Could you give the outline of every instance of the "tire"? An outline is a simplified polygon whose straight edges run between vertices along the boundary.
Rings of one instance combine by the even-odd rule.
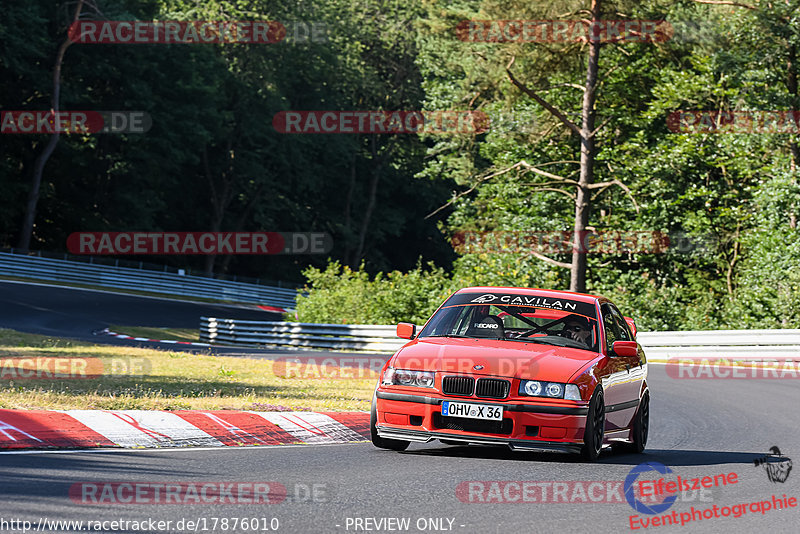
[[[373,396],[370,419],[370,425],[371,441],[375,447],[397,451],[404,451],[410,444],[410,442],[406,441],[382,438],[378,435],[376,426],[377,422],[377,401],[376,396]]]
[[[584,435],[584,444],[581,450],[581,454],[585,460],[592,462],[596,461],[600,454],[603,445],[605,422],[605,412],[604,399],[602,390],[599,385],[595,390],[590,401],[587,417]]]
[[[649,392],[645,391],[644,395],[640,401],[638,409],[636,414],[632,431],[632,441],[628,446],[629,451],[638,454],[643,452],[647,442],[649,427]]]

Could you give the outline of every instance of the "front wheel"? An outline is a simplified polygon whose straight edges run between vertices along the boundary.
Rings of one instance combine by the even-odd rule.
[[[587,417],[584,435],[584,444],[581,450],[581,454],[587,461],[594,462],[599,457],[602,447],[604,438],[605,418],[605,412],[604,399],[602,389],[598,386],[595,390],[590,401]]]
[[[645,391],[639,404],[632,431],[632,436],[633,440],[630,446],[631,452],[640,453],[644,451],[647,442],[649,427],[649,392]]]
[[[371,440],[374,446],[380,448],[398,451],[404,451],[410,444],[410,442],[406,441],[382,438],[378,435],[376,426],[377,422],[377,399],[374,395],[371,407],[370,424]]]

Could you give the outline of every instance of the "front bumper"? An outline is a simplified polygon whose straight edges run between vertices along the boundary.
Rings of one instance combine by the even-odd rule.
[[[434,392],[428,395],[379,390],[376,392],[377,402],[377,430],[379,437],[423,443],[436,439],[467,443],[493,445],[506,445],[513,449],[526,450],[557,450],[576,451],[583,445],[583,437],[589,404],[578,405],[566,403],[522,402],[518,400],[502,401],[487,399],[442,396]],[[503,422],[495,424],[474,420],[441,416],[441,403],[445,400],[503,407]]]

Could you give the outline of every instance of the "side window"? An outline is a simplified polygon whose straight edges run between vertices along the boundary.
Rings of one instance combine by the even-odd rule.
[[[610,304],[608,303],[601,304],[601,310],[604,327],[607,346],[606,348],[608,352],[610,352],[615,341],[623,340],[627,340],[628,337],[624,330],[621,329],[615,317]]]
[[[447,335],[451,330],[453,326],[458,319],[459,312],[459,308],[455,307],[450,307],[439,311],[429,325],[427,325],[425,334],[434,336],[437,335]]]
[[[609,304],[609,308],[621,332],[622,336],[621,340],[633,340],[633,338],[627,323],[622,315],[619,311],[613,304]]]

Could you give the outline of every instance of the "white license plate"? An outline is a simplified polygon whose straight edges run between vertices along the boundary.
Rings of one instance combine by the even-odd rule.
[[[498,420],[502,420],[503,416],[503,408],[500,406],[487,405],[447,401],[442,402],[442,410],[441,412],[443,416],[460,417],[477,419]]]

